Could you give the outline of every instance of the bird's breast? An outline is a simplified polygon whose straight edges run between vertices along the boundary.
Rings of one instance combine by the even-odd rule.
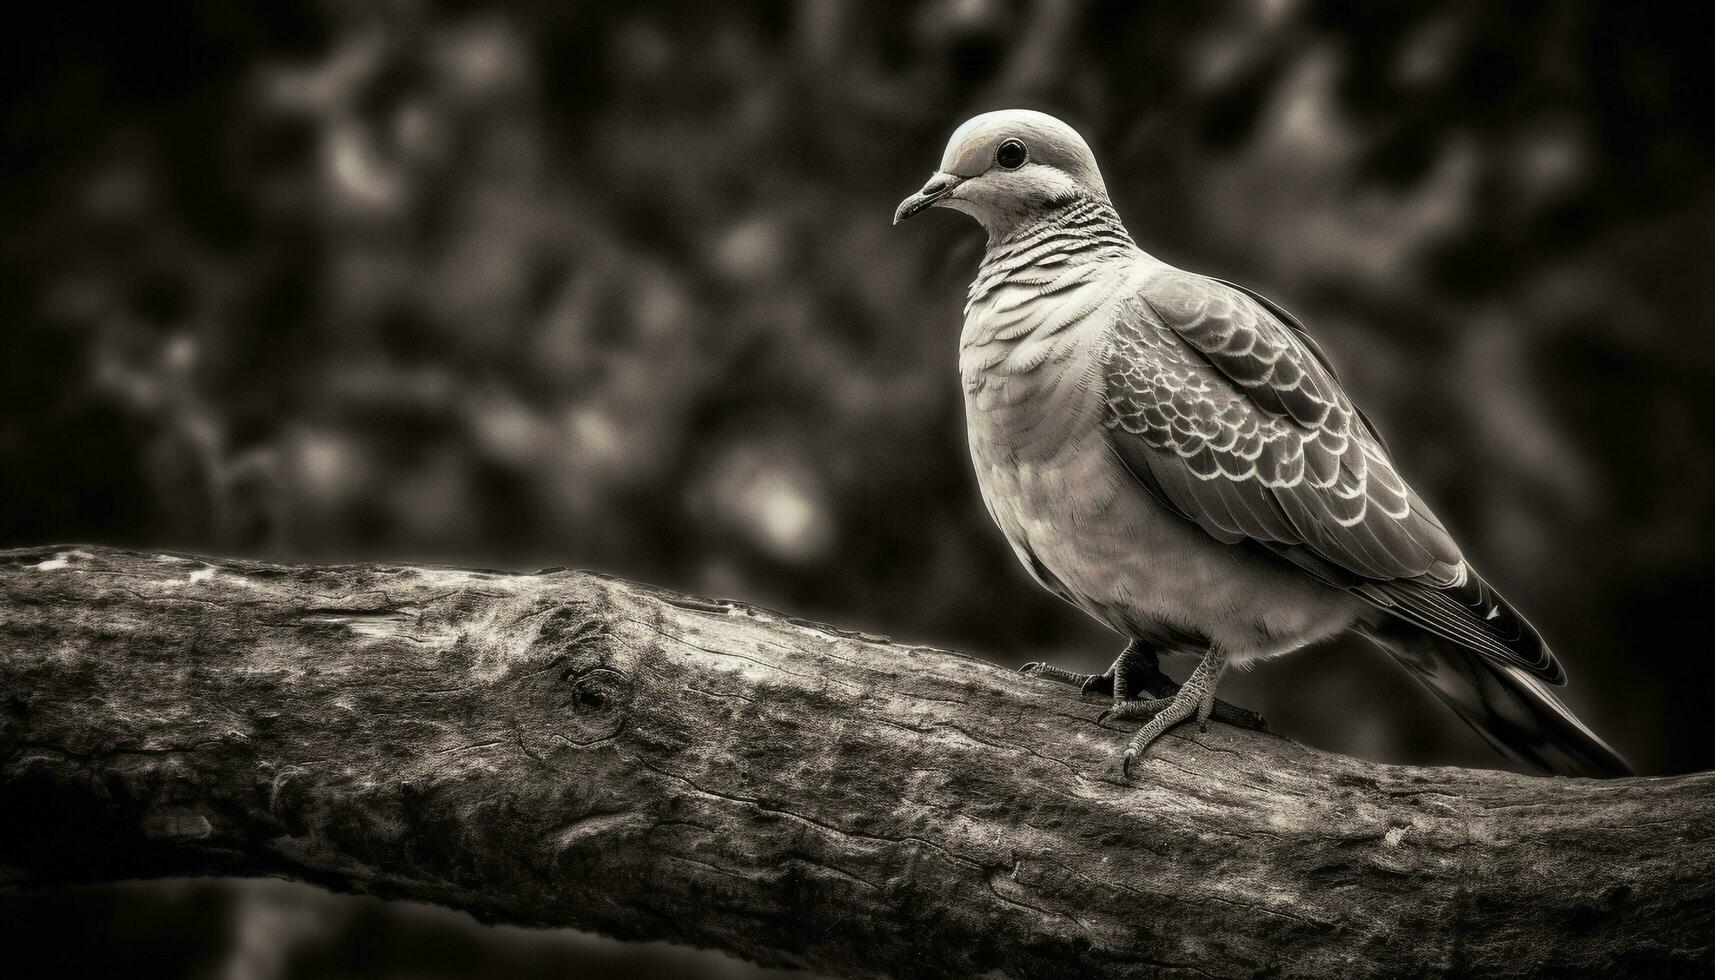
[[[1094,278],[1045,298],[1033,283],[1003,284],[970,304],[961,338],[960,368],[973,444],[1024,463],[1045,463],[1070,451],[1080,432],[1099,426],[1102,408],[1100,360],[1107,343],[1103,328],[1105,302],[1114,291],[1111,285]]]
[[[1303,581],[1250,551],[1221,543],[1167,508],[1138,482],[1113,452],[1107,432],[1103,366],[1116,310],[1098,282],[1064,291],[1051,303],[1004,284],[970,304],[962,339],[960,363],[972,460],[985,504],[1022,563],[1041,584],[1118,631],[1174,648],[1218,641],[1243,659],[1279,652],[1340,628],[1350,617],[1331,590]]]
[[[1032,295],[1027,287],[1001,286],[970,306],[962,339],[960,363],[972,460],[985,504],[1023,563],[1042,584],[1099,616],[1087,603],[1089,577],[1118,558],[1116,549],[1134,550],[1141,527],[1125,482],[1130,479],[1108,447],[1102,421],[1104,410],[1100,365],[1106,348],[1103,312],[1095,284],[1058,293],[1052,303]],[[1066,319],[1067,310],[1083,314]]]

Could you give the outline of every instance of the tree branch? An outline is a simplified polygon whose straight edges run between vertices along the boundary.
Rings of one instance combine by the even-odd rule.
[[[1703,972],[1715,962],[1715,776],[1589,781],[1370,765],[1226,726],[1178,731],[1148,752],[1131,787],[1113,782],[1113,755],[1124,733],[1094,724],[1100,705],[972,657],[850,634],[736,603],[696,599],[580,571],[524,575],[380,565],[301,567],[84,548],[0,551],[0,884],[26,885],[184,874],[274,875],[464,908],[484,918],[718,947],[753,959],[850,975],[1354,975],[1488,972],[1581,974]]]

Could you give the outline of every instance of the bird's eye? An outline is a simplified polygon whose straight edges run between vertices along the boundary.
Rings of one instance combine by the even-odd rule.
[[[1007,170],[1016,170],[1026,162],[1028,154],[1025,144],[1021,140],[1014,138],[1009,138],[1000,144],[996,152],[996,161],[998,165]]]

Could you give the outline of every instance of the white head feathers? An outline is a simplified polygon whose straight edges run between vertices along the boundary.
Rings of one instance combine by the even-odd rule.
[[[985,113],[968,120],[952,134],[938,170],[920,192],[900,204],[895,216],[895,223],[930,207],[946,206],[972,215],[996,238],[1027,218],[1083,198],[1107,202],[1108,195],[1093,154],[1084,139],[1066,123],[1039,111],[1015,109]]]

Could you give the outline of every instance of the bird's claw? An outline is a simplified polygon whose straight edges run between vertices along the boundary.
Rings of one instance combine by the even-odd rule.
[[[1080,687],[1080,696],[1104,696],[1111,697],[1114,693],[1114,679],[1111,671],[1104,674],[1089,676]]]
[[[1219,705],[1213,693],[1225,659],[1224,651],[1212,648],[1205,656],[1186,683],[1180,686],[1172,698],[1116,700],[1114,707],[1103,713],[1103,717],[1134,718],[1147,715],[1148,721],[1127,741],[1122,762],[1122,773],[1128,781],[1132,767],[1143,751],[1171,727],[1194,718],[1205,731],[1207,722]]]
[[[1260,714],[1215,698],[1211,712],[1203,719],[1205,731],[1209,720],[1217,721],[1235,727],[1267,734],[1269,729],[1266,721]]]
[[[1042,678],[1082,688],[1092,680],[1092,675],[1071,671],[1043,662],[1029,662],[1020,667],[1018,672],[1022,675]]]
[[[1201,732],[1206,732],[1211,719],[1238,727],[1267,732],[1266,722],[1257,714],[1214,698],[1214,679],[1219,674],[1220,656],[1208,656],[1185,686],[1177,684],[1159,669],[1153,652],[1135,642],[1130,644],[1105,674],[1096,675],[1074,672],[1043,662],[1028,662],[1019,669],[1021,675],[1039,677],[1080,688],[1080,695],[1108,695],[1114,701],[1095,718],[1098,725],[1122,721],[1144,721],[1142,728],[1133,734],[1122,754],[1121,771],[1128,782],[1142,752],[1170,727],[1196,717]]]

